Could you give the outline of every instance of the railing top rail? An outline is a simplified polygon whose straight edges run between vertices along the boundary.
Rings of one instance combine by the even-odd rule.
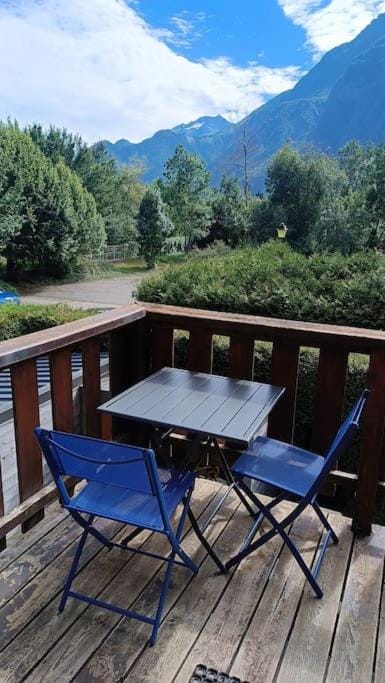
[[[366,353],[376,349],[385,349],[385,331],[381,331],[352,327],[294,321],[173,306],[140,302],[124,306],[76,321],[9,340],[0,343],[0,369],[9,367],[19,362],[79,343],[89,338],[121,328],[147,316],[158,323],[176,328],[188,330],[203,326],[214,334],[248,336],[260,340],[275,341],[319,347],[329,344],[343,347],[348,350]]]
[[[0,369],[9,367],[19,362],[39,356],[83,341],[88,338],[106,333],[125,326],[146,316],[146,311],[141,305],[131,304],[92,316],[8,340],[0,343]]]
[[[231,335],[253,336],[257,339],[269,341],[277,340],[318,347],[328,344],[343,346],[349,350],[367,353],[374,349],[385,349],[385,331],[381,331],[362,328],[296,321],[214,311],[157,304],[138,302],[145,309],[152,320],[179,328],[189,330],[195,327],[206,327],[216,334]]]

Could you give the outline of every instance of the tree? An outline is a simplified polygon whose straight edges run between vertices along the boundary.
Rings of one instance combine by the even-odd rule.
[[[0,125],[0,235],[2,239],[1,248],[7,259],[7,276],[9,280],[17,280],[22,272],[57,276],[67,272],[78,265],[84,257],[101,248],[105,239],[104,223],[97,211],[94,198],[86,191],[77,175],[61,160],[56,164],[43,154],[27,133],[23,132],[14,124]]]
[[[90,148],[79,136],[73,135],[65,129],[58,129],[52,125],[46,132],[40,125],[33,125],[26,130],[41,151],[55,163],[61,160],[68,166],[77,173],[84,186],[94,197],[97,209],[104,220],[108,244],[119,244],[136,239],[136,219],[141,199],[146,189],[140,180],[142,169],[141,165],[120,168],[108,154],[102,142]]]
[[[210,174],[207,170],[203,161],[196,154],[188,154],[182,145],[178,145],[173,156],[165,164],[164,178],[159,185],[163,199],[168,205],[171,219],[177,234],[184,236],[187,250],[198,240],[207,236],[211,220],[210,188],[209,188]]]
[[[257,197],[253,201],[250,212],[249,223],[248,229],[250,238],[253,243],[259,245],[276,237],[276,230],[280,223],[287,221],[286,213],[283,207],[277,204],[273,204],[268,198],[263,198]]]
[[[238,169],[242,179],[243,189],[246,206],[249,204],[250,198],[250,165],[252,157],[257,153],[258,149],[254,135],[249,130],[246,123],[244,124],[238,124],[238,131],[228,156],[228,163]]]
[[[154,268],[156,263],[156,259],[161,252],[166,238],[171,234],[173,227],[172,223],[168,216],[158,187],[155,185],[148,188],[143,197],[140,206],[138,220],[138,228],[140,248],[140,252],[147,264],[148,268]]]
[[[246,200],[241,190],[238,179],[233,177],[223,176],[221,180],[220,186],[214,197],[213,204],[213,222],[210,232],[210,238],[218,240],[222,240],[234,247],[244,242],[247,234],[247,220],[248,216]]]
[[[321,201],[324,193],[324,186],[322,174],[320,170],[318,155],[311,153],[303,156],[290,145],[286,145],[277,154],[271,163],[268,170],[266,185],[270,200],[273,205],[282,207],[285,212],[289,231],[287,240],[304,251],[308,251],[310,234],[319,217]]]

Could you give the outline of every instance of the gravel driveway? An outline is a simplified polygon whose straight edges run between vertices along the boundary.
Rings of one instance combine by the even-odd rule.
[[[21,303],[49,304],[56,303],[66,303],[74,307],[87,308],[93,307],[100,308],[111,308],[129,303],[133,301],[133,294],[137,285],[144,276],[142,275],[130,275],[113,278],[66,284],[51,285],[39,287],[35,287],[29,291],[22,292]]]

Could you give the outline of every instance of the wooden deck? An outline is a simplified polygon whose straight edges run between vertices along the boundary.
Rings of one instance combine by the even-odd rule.
[[[326,594],[321,601],[313,597],[293,559],[276,538],[242,563],[236,572],[227,576],[216,575],[214,566],[187,527],[184,546],[200,566],[200,573],[193,579],[190,572],[179,567],[175,571],[157,644],[153,649],[146,646],[149,630],[147,625],[70,599],[63,614],[57,612],[58,598],[80,530],[55,503],[47,508],[45,520],[25,535],[16,534],[8,540],[8,547],[0,556],[0,681],[109,681],[187,683],[196,665],[201,662],[250,682],[308,683],[314,681],[385,682],[385,602],[383,595],[385,528],[376,526],[371,537],[354,540],[347,520],[335,513],[328,513],[340,537],[340,544],[330,548],[319,577]],[[158,560],[115,549],[108,553],[91,539],[86,546],[82,567],[76,579],[76,587],[115,603],[151,614],[163,571]],[[206,531],[221,556],[227,557],[236,550],[249,519],[232,496]],[[320,538],[320,527],[310,512],[294,525],[291,532],[310,564],[313,560]],[[219,484],[200,480],[194,500],[195,511],[203,525],[218,494]],[[148,549],[164,550],[164,538],[144,533],[135,540]],[[128,532],[118,524],[100,521],[100,527],[117,539]]]

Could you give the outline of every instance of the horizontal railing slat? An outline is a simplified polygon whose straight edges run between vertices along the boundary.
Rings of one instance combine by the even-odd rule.
[[[162,322],[180,330],[190,330],[197,327],[206,328],[214,334],[228,336],[235,333],[263,341],[282,341],[288,343],[297,343],[302,346],[312,346],[319,348],[325,344],[333,344],[340,345],[351,351],[367,353],[376,348],[385,348],[385,332],[367,329],[316,323],[312,323],[221,312],[138,302],[144,307],[152,321]]]
[[[9,367],[21,361],[47,354],[58,349],[79,343],[89,338],[104,334],[126,326],[135,321],[146,317],[146,312],[144,308],[135,304],[105,312],[86,318],[29,334],[6,341],[0,343],[0,369]]]

